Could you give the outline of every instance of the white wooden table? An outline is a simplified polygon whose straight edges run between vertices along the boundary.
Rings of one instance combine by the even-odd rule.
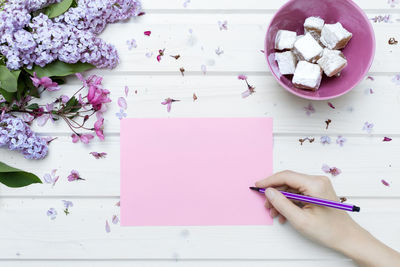
[[[353,215],[356,221],[393,248],[400,249],[400,119],[400,86],[391,80],[400,70],[400,45],[387,45],[390,37],[400,38],[400,3],[393,8],[384,0],[357,0],[358,4],[365,10],[369,17],[390,14],[392,23],[373,23],[377,45],[375,60],[369,74],[376,80],[365,79],[353,91],[342,97],[331,101],[336,109],[329,108],[326,101],[312,103],[317,112],[307,116],[303,107],[312,102],[294,96],[281,89],[269,72],[262,52],[266,29],[270,19],[285,0],[193,0],[184,8],[184,0],[142,0],[147,14],[140,18],[109,26],[103,34],[104,39],[115,44],[119,50],[121,62],[117,69],[110,71],[93,71],[104,75],[105,87],[111,90],[113,101],[106,115],[106,142],[96,141],[89,145],[72,144],[68,129],[63,124],[35,129],[45,135],[59,137],[51,144],[49,157],[42,161],[27,161],[19,154],[1,150],[0,161],[34,172],[41,177],[55,168],[62,177],[53,189],[50,184],[39,184],[20,189],[10,189],[0,185],[0,266],[159,266],[322,266],[352,266],[351,262],[343,256],[313,244],[296,233],[289,225],[225,227],[122,227],[111,223],[112,215],[119,215],[119,208],[115,205],[119,200],[119,121],[114,114],[119,110],[116,99],[124,94],[124,85],[130,86],[128,117],[237,117],[270,116],[274,118],[274,170],[290,169],[315,174],[322,174],[321,167],[323,163],[341,168],[342,174],[332,179],[338,194],[361,206],[363,212]],[[247,74],[250,83],[256,87],[256,93],[245,99],[240,98],[246,84],[236,78],[241,73]],[[86,180],[72,183],[65,178],[72,169],[77,169]],[[182,100],[173,104],[171,114],[159,103],[168,97]],[[72,77],[63,90],[71,93],[80,83]],[[67,217],[63,212],[62,200],[70,200],[74,204]],[[91,151],[108,152],[107,158],[98,160],[89,155]],[[376,124],[371,135],[361,129],[366,121]],[[316,137],[316,142],[300,146],[298,138]],[[45,212],[52,207],[58,211],[58,217],[52,221]],[[323,135],[330,135],[332,144],[323,146],[318,140]],[[165,48],[167,53],[159,64],[155,58],[158,50]],[[338,134],[348,139],[342,148],[334,143]],[[129,51],[125,41],[136,38],[138,47]],[[228,30],[219,30],[218,21],[228,21]],[[393,138],[392,142],[382,143],[384,135]],[[105,231],[105,220],[110,223],[111,233]],[[218,46],[225,52],[219,56],[214,53]],[[332,119],[329,129],[325,129],[325,119]],[[153,34],[149,37],[143,35],[144,30],[151,30]],[[391,183],[389,187],[382,185],[381,178]],[[179,71],[180,66],[186,69],[184,78]],[[203,64],[208,66],[206,74],[200,69]],[[168,56],[181,54],[179,61]],[[193,92],[199,97],[195,103],[192,98]],[[154,52],[150,59],[144,55],[148,52]],[[373,94],[368,94],[369,88],[373,89]]]

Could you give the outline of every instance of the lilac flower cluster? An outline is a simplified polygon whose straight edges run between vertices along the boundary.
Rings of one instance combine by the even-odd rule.
[[[7,68],[12,69],[18,69],[24,66],[31,69],[34,64],[42,67],[56,60],[73,64],[79,62],[89,63],[99,68],[114,68],[119,62],[118,54],[114,46],[95,36],[105,29],[106,23],[111,23],[138,15],[141,10],[141,5],[138,0],[79,0],[77,7],[69,9],[66,13],[53,19],[50,19],[42,13],[33,18],[30,13],[61,0],[10,0],[4,4],[4,9],[0,14],[0,52],[7,60]]]
[[[41,159],[45,157],[48,151],[47,143],[44,139],[39,137],[32,131],[28,125],[19,118],[13,117],[5,113],[0,120],[0,147],[7,146],[9,150],[14,150],[19,151],[28,159]]]

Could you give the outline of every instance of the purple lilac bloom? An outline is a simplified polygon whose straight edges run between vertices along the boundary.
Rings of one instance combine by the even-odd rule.
[[[42,138],[36,135],[30,128],[22,119],[18,118],[5,114],[1,120],[0,118],[0,147],[6,146],[10,150],[14,150],[19,151],[28,159],[40,159],[44,158],[47,154],[48,150],[47,142]]]
[[[3,10],[0,14],[0,52],[7,60],[6,64],[9,69],[18,69],[24,66],[31,69],[34,64],[42,67],[56,60],[73,64],[79,62],[89,63],[99,68],[114,68],[119,62],[118,54],[114,46],[97,37],[104,29],[106,24],[124,20],[137,15],[141,12],[141,3],[136,0],[79,0],[77,7],[71,8],[65,13],[51,20],[42,13],[32,18],[31,13],[53,3],[60,2],[60,0],[9,0],[4,5]]]
[[[320,141],[323,145],[328,144],[332,143],[331,142],[331,138],[328,136],[321,136]]]

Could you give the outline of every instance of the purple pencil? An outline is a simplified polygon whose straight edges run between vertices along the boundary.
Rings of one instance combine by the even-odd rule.
[[[347,204],[329,200],[312,197],[292,193],[283,191],[279,191],[287,198],[291,200],[294,200],[309,203],[328,207],[345,210],[348,211],[358,212],[360,211],[360,207],[351,204]],[[248,187],[252,190],[254,190],[258,192],[262,193],[266,192],[264,188],[252,187]]]

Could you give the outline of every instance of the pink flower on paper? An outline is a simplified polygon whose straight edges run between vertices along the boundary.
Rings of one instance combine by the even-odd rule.
[[[106,233],[110,233],[111,229],[110,228],[110,224],[109,226],[108,220],[106,220],[105,229]]]
[[[338,136],[336,142],[338,145],[343,146],[346,141],[346,140],[347,139],[342,136]]]
[[[67,176],[69,182],[80,180],[84,180],[84,179],[80,177],[79,172],[75,170],[72,170],[70,174],[69,176],[68,174],[68,178]]]
[[[315,113],[315,109],[311,103],[309,103],[308,106],[304,107],[304,109],[306,112],[307,116],[309,116],[313,113]]]
[[[223,30],[228,30],[227,24],[228,24],[227,20],[223,20],[225,21],[218,21],[218,25],[220,30],[222,31]]]
[[[47,77],[38,78],[36,74],[36,72],[33,73],[34,77],[30,77],[34,86],[37,88],[42,87],[47,90],[50,91],[57,91],[61,89],[58,84],[59,83],[53,82],[51,78]]]
[[[151,31],[144,31],[144,35],[149,36],[151,35]]]
[[[167,105],[167,112],[170,112],[171,110],[172,103],[175,102],[179,101],[181,100],[170,99],[172,98],[168,98],[166,99],[162,102],[160,103],[163,105]]]
[[[382,184],[389,187],[390,185],[386,180],[382,179],[381,182]]]
[[[126,110],[127,108],[127,103],[124,97],[119,97],[118,100],[118,106],[123,109]]]
[[[90,154],[97,159],[104,158],[106,157],[107,153],[103,152],[91,152],[88,154]]]
[[[326,164],[324,164],[322,165],[322,169],[325,173],[329,173],[333,176],[336,176],[340,174],[341,172],[341,170],[336,167],[330,167]]]
[[[129,89],[128,85],[127,87],[126,85],[124,89],[125,95],[127,97],[128,97]]]
[[[104,118],[100,118],[95,122],[94,127],[95,132],[99,139],[103,141],[104,139],[104,135],[103,131],[104,125],[103,127],[104,122]]]
[[[51,173],[46,173],[43,178],[45,182],[45,183],[52,184],[53,187],[58,180],[59,178],[59,176],[56,176],[56,171],[58,170],[54,169],[53,169]]]
[[[327,105],[333,109],[335,109],[335,106],[330,102],[326,103],[329,104]]]
[[[383,142],[387,142],[392,141],[392,138],[388,137],[384,137],[383,140]]]

